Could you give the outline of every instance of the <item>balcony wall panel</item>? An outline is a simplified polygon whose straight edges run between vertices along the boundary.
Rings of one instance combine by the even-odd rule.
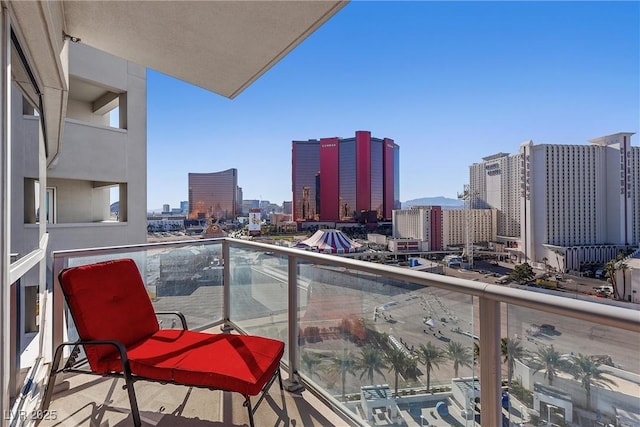
[[[128,169],[128,145],[129,141],[127,132],[119,129],[97,126],[73,120],[68,118],[65,122],[65,138],[63,146],[64,151],[74,154],[70,156],[60,156],[57,165],[49,170],[49,176],[53,178],[62,178],[83,180],[121,182],[126,181]]]
[[[238,326],[248,333],[266,336],[281,340],[288,346],[288,325],[289,321],[288,312],[288,261],[286,256],[278,255],[260,250],[252,250],[242,249],[231,247],[228,263],[230,270],[230,281],[229,288],[231,305],[230,310],[231,320]],[[284,360],[287,360],[288,348],[286,348]]]

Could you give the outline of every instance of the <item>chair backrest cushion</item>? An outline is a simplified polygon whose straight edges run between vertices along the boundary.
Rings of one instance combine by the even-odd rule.
[[[131,259],[120,259],[70,268],[62,271],[59,276],[61,286],[80,338],[84,340],[116,340],[128,347],[160,330],[154,310],[135,262]],[[113,346],[96,345],[84,347],[91,367],[94,371],[100,371],[101,359],[113,354],[116,350]]]

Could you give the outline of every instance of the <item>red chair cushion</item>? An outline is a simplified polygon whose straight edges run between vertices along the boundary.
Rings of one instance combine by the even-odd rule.
[[[128,347],[150,336],[159,330],[158,322],[154,310],[135,262],[130,259],[121,259],[65,269],[60,275],[60,283],[75,323],[80,339],[85,340],[116,340]],[[85,351],[92,370],[99,372],[100,359],[114,355],[116,347],[100,345],[102,346],[85,346]]]
[[[128,354],[132,374],[146,378],[163,381],[170,381],[183,385],[208,387],[237,392],[247,395],[256,395],[273,375],[284,352],[284,342],[258,336],[219,334],[179,330],[161,330],[130,348]],[[106,371],[121,372],[120,358],[114,357],[101,360],[101,369]]]

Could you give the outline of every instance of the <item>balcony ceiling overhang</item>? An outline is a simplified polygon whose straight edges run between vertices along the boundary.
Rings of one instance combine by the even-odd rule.
[[[180,79],[229,98],[235,97],[342,8],[348,2],[332,0],[264,1],[155,1],[151,0],[129,1],[11,1],[11,11],[14,28],[42,87],[41,91],[45,97],[45,115],[48,121],[47,136],[50,145],[57,151],[66,107],[66,94],[68,83],[65,34],[78,39],[83,43],[114,55]]]

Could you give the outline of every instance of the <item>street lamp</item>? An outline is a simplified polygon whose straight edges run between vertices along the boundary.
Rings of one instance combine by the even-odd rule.
[[[421,427],[425,426],[424,425],[424,415],[420,415],[421,423],[421,425],[420,423]]]

